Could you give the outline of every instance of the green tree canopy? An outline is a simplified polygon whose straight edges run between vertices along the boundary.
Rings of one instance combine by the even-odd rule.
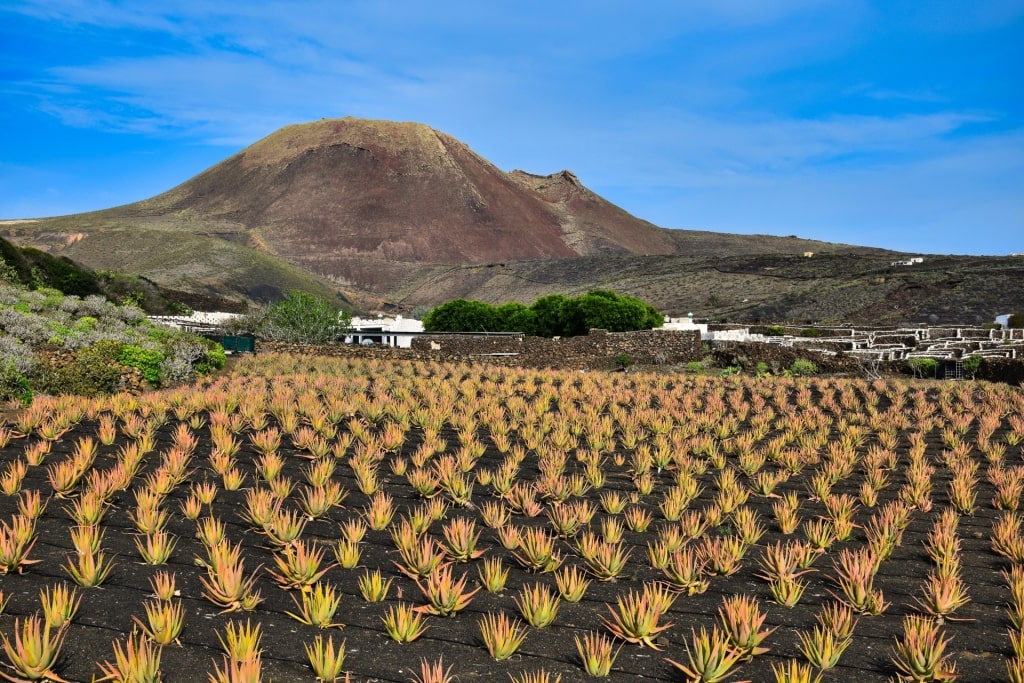
[[[552,294],[538,298],[530,307],[534,315],[534,325],[533,334],[537,336],[550,337],[566,335],[565,318],[567,307],[570,302],[569,298],[560,294]]]
[[[570,336],[585,334],[591,329],[605,329],[612,332],[620,332],[660,327],[664,319],[657,310],[645,303],[632,297],[621,296],[613,292],[604,290],[595,290],[571,300],[567,307],[566,322],[566,334]]]
[[[424,319],[424,326],[427,331],[476,332],[519,332],[544,337],[584,335],[594,327],[616,332],[650,329],[662,325],[663,316],[652,306],[635,298],[624,296],[605,290],[596,290],[572,299],[558,293],[538,298],[530,307],[515,302],[507,303],[496,307],[482,302],[460,299],[445,303],[430,311]]]
[[[431,310],[423,320],[425,330],[431,332],[439,331],[460,332],[491,332],[498,331],[496,312],[494,307],[483,302],[459,298],[441,305]]]

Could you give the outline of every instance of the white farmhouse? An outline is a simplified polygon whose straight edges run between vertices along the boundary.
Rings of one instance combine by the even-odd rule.
[[[687,317],[683,318],[672,318],[665,316],[663,326],[655,329],[673,331],[700,331],[702,336],[707,334],[708,328],[707,324],[694,322],[693,314],[689,313]]]
[[[424,331],[423,322],[418,320],[397,315],[393,317],[379,316],[375,318],[353,317],[350,324],[351,331],[345,338],[345,342],[350,344],[371,345],[384,345],[399,348],[411,348],[412,338]]]

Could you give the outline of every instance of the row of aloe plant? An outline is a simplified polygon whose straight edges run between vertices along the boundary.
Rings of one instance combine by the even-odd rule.
[[[239,376],[194,393],[172,392],[144,397],[115,396],[107,402],[60,399],[34,406],[4,431],[5,443],[28,436],[22,460],[12,461],[3,474],[4,493],[19,496],[20,509],[0,535],[0,562],[6,571],[30,570],[35,521],[43,512],[38,492],[19,490],[27,471],[49,459],[47,449],[85,418],[97,422],[96,438],[108,445],[126,435],[112,468],[97,469],[95,441],[80,436],[70,457],[48,464],[47,477],[55,496],[66,498],[74,551],[64,568],[82,587],[102,584],[112,568],[102,549],[102,518],[111,494],[136,482],[133,522],[140,533],[139,553],[150,565],[166,562],[176,542],[163,531],[167,494],[194,478],[196,431],[207,426],[212,446],[203,466],[213,478],[193,481],[179,512],[194,521],[205,551],[202,582],[207,600],[226,610],[252,610],[260,604],[255,572],[245,572],[242,548],[225,540],[219,519],[209,514],[219,487],[232,491],[248,483],[245,518],[275,549],[269,574],[283,589],[299,589],[295,618],[315,626],[332,626],[338,598],[322,579],[328,569],[322,545],[301,538],[306,521],[328,516],[348,495],[335,478],[339,462],[370,502],[358,518],[349,518],[332,553],[338,567],[356,567],[364,525],[390,534],[402,558],[401,571],[414,577],[426,601],[421,608],[393,605],[383,626],[406,640],[423,627],[422,614],[453,615],[462,610],[474,593],[449,563],[475,561],[481,556],[470,521],[456,516],[443,526],[443,542],[426,533],[452,507],[476,506],[512,560],[531,572],[555,575],[558,596],[549,584],[526,585],[514,599],[519,615],[539,629],[556,619],[558,600],[582,594],[588,580],[610,581],[624,576],[631,554],[622,544],[623,526],[644,537],[658,509],[659,537],[648,544],[649,565],[664,576],[623,594],[600,621],[607,631],[576,639],[582,666],[591,674],[612,668],[616,640],[650,646],[668,623],[660,621],[679,592],[700,593],[714,576],[732,575],[766,530],[747,501],[752,496],[768,499],[781,485],[801,481],[772,507],[781,534],[804,530],[805,540],[765,547],[760,563],[777,603],[796,605],[812,562],[864,526],[866,546],[839,550],[832,577],[844,605],[862,614],[881,614],[887,605],[872,580],[914,513],[932,510],[935,463],[954,472],[948,495],[952,510],[973,511],[977,469],[973,451],[983,454],[996,508],[1014,510],[1019,470],[1005,461],[1024,429],[1013,394],[957,390],[934,397],[897,385],[843,382],[719,383],[698,379],[685,395],[660,378],[630,385],[587,378],[569,387],[558,373],[499,371],[491,378],[474,368],[414,368],[396,376],[386,392],[365,380],[380,366],[348,369],[364,373],[342,378],[287,374],[288,358],[245,366]],[[671,662],[693,680],[719,680],[739,661],[761,653],[760,641],[743,650],[734,631],[757,634],[763,617],[755,601],[733,605],[710,632],[693,633],[686,664]],[[964,603],[947,598],[959,578],[949,540],[936,532],[936,582],[924,586],[921,621],[906,625],[907,642],[945,642],[926,627]],[[513,618],[498,612],[480,621],[481,640],[494,659],[510,657],[526,634]],[[807,663],[823,670],[850,643],[823,626],[800,638]],[[405,483],[424,499],[393,527],[386,486]],[[174,628],[173,608],[147,607],[147,641],[154,644]],[[858,501],[831,490],[858,470],[864,471],[858,504],[877,511],[865,521],[855,517]],[[221,671],[258,679],[259,661],[227,654]],[[504,568],[493,556],[480,563],[479,583],[494,589]],[[899,467],[906,477],[896,496],[878,507],[878,495]],[[300,491],[280,470],[295,457],[307,459]],[[335,662],[339,676],[344,650],[320,641],[306,650]],[[176,418],[171,447],[154,454],[156,431],[171,419]],[[502,459],[493,470],[476,467],[490,442]],[[939,456],[926,457],[926,436],[935,430],[946,447]],[[805,675],[805,666],[794,663],[775,672],[781,680]],[[994,440],[993,413],[1008,417],[1002,443]],[[799,524],[800,501],[825,512]],[[894,666],[907,675],[903,665],[918,653],[894,651]],[[625,489],[608,488],[615,474],[629,482]],[[441,429],[452,429],[459,445],[445,443]],[[895,450],[904,437],[909,452],[904,463]],[[737,531],[727,536],[707,533],[725,524]],[[595,493],[605,516],[595,526]],[[579,565],[565,565],[563,552],[578,556]],[[949,675],[940,655],[933,674]],[[403,448],[410,435],[420,438],[417,448]],[[245,463],[245,441],[258,456]],[[142,645],[131,640],[124,646],[140,653]],[[273,389],[263,376],[277,371]],[[1006,532],[1008,548],[1019,535]],[[713,498],[699,497],[713,486]]]

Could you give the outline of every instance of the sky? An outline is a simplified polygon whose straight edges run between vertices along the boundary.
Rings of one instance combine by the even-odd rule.
[[[591,189],[637,216],[662,226],[737,233],[786,235],[932,254],[1004,254],[1024,251],[1024,0],[593,0],[460,2],[456,1],[165,0],[159,3],[105,0],[3,1],[0,5],[0,219],[72,214],[137,201],[163,192],[285,125],[342,116],[426,123],[461,140],[501,169],[544,174],[570,169]]]

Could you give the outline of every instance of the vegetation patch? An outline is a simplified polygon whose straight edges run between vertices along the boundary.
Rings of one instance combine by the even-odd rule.
[[[521,332],[532,336],[553,337],[558,336],[569,337],[587,334],[590,329],[603,329],[613,333],[658,328],[664,323],[664,316],[655,308],[637,299],[605,290],[595,290],[583,295],[571,298],[560,294],[547,295],[538,299],[528,307],[516,302],[495,306],[483,302],[459,299],[445,303],[431,310],[424,318],[424,329],[429,332]]]

